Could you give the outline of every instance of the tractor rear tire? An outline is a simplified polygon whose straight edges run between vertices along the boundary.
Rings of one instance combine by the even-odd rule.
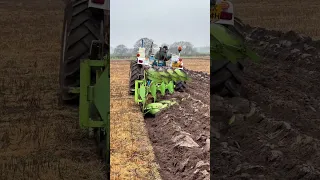
[[[185,81],[179,81],[175,83],[175,91],[184,92],[186,88],[187,88],[186,83]],[[180,70],[184,72],[186,71],[182,70]]]
[[[234,97],[239,97],[241,94],[241,85],[243,78],[243,73],[244,67],[241,62],[233,63],[229,61],[222,60],[220,61],[216,60],[211,62],[212,63],[211,67],[210,76],[211,86],[211,92],[218,95],[225,97],[225,96]]]
[[[186,88],[186,83],[183,81],[179,81],[175,83],[175,91],[184,92]]]
[[[69,89],[73,87],[80,87],[80,61],[83,59],[88,59],[90,55],[91,44],[93,40],[100,40],[101,36],[105,37],[105,19],[106,17],[103,10],[97,9],[93,9],[88,7],[88,0],[72,0],[66,4],[63,27],[60,63],[60,73],[59,77],[60,89],[60,100],[64,103],[70,104],[74,104],[79,102],[79,94],[74,94],[69,92]],[[108,47],[105,40],[104,49],[103,55],[105,56],[108,51]],[[95,78],[95,72],[92,73],[92,78]]]
[[[136,60],[132,60],[130,66],[129,79],[130,77],[129,84],[129,95],[133,95],[134,93],[135,86],[135,82],[136,80],[140,80],[144,78],[143,75],[144,77],[144,70],[142,65],[138,64]]]

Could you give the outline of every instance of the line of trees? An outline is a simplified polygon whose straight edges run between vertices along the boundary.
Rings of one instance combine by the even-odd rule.
[[[133,47],[134,48],[129,48],[122,44],[116,46],[112,54],[110,55],[115,56],[134,56],[137,52],[140,46],[141,48],[142,44],[142,39],[146,50],[146,53],[148,53],[151,47],[153,40],[148,38],[139,38],[141,39],[137,40]],[[180,42],[175,42],[171,44],[168,44],[164,43],[159,46],[161,47],[162,47],[166,45],[169,49],[169,53],[177,54],[178,52],[178,46],[182,46],[181,56],[194,56],[202,54],[196,51],[198,50],[196,50],[191,42],[183,41],[178,41]],[[153,43],[153,53],[157,52],[159,49],[159,47],[157,44]]]

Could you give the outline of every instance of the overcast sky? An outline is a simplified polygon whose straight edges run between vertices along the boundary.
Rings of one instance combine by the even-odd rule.
[[[166,43],[170,44],[177,41],[189,41],[195,46],[210,46],[210,19],[209,14],[210,4],[210,0],[128,0],[111,0],[110,3],[111,7],[110,14],[111,27],[110,28],[111,46],[115,47],[120,44],[124,44],[129,48],[133,47],[134,43],[140,38],[145,37],[153,39],[155,44],[161,45],[161,43]]]

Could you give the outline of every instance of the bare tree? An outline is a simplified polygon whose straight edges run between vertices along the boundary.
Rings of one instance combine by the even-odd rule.
[[[170,45],[169,50],[170,54],[171,53],[177,54],[178,52],[178,47],[181,46],[182,48],[181,55],[193,55],[195,53],[193,44],[190,42],[184,41],[180,41],[178,42],[174,42],[174,43]]]
[[[121,44],[122,45],[118,45],[114,50],[114,53],[112,54],[117,55],[122,55],[123,56],[128,55],[128,49],[125,45]]]
[[[136,42],[134,45],[134,52],[137,52],[140,46],[141,48],[142,44],[142,39],[143,41],[143,43],[146,50],[146,52],[150,52],[149,51],[151,47],[151,43],[152,45],[153,40],[145,37],[146,38],[141,38],[137,41]],[[153,48],[156,48],[159,47],[155,44],[153,44]]]

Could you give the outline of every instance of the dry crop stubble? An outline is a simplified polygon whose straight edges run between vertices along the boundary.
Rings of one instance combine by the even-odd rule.
[[[158,167],[155,162],[154,157],[153,150],[148,138],[144,123],[144,120],[139,108],[134,102],[133,96],[128,96],[128,91],[129,73],[130,65],[129,61],[111,61],[111,105],[111,123],[110,127],[111,135],[111,139],[110,143],[111,147],[111,179],[159,179]]]
[[[252,26],[257,26],[269,29],[279,30],[284,31],[288,31],[293,30],[299,33],[302,33],[312,37],[315,39],[320,39],[320,33],[319,28],[320,22],[318,18],[320,15],[319,6],[320,8],[320,1],[316,0],[303,1],[299,0],[246,0],[242,1],[235,1],[234,3],[236,15],[238,15],[246,24],[250,24]]]
[[[201,71],[205,72],[210,73],[210,60],[208,59],[201,59],[195,58],[193,59],[183,59],[184,66],[188,69],[195,71]]]
[[[63,15],[63,3],[59,1],[3,1],[0,5],[0,39],[1,57],[0,72],[0,98],[1,106],[0,111],[1,115],[0,124],[0,173],[2,179],[22,179],[23,177],[31,179],[105,179],[103,166],[100,162],[100,158],[96,154],[96,147],[92,140],[87,139],[84,131],[79,129],[77,108],[63,107],[58,104],[57,95],[61,29],[61,23]]]

